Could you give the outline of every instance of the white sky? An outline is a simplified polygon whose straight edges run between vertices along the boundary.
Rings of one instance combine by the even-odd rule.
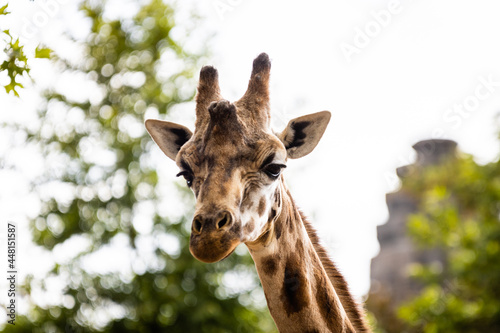
[[[345,275],[355,295],[363,295],[368,291],[370,259],[378,253],[376,226],[387,221],[385,194],[396,189],[395,168],[412,162],[415,156],[411,146],[419,140],[434,138],[447,138],[457,141],[461,150],[473,154],[481,164],[494,160],[500,150],[496,136],[499,122],[494,119],[500,110],[500,45],[498,41],[500,2],[493,0],[473,1],[441,0],[363,1],[359,0],[319,1],[210,0],[197,3],[197,9],[208,19],[202,28],[216,33],[215,38],[207,42],[213,54],[210,64],[219,68],[221,88],[226,99],[237,100],[246,89],[253,58],[261,52],[267,52],[272,60],[271,98],[276,127],[282,127],[292,118],[305,114],[325,110],[332,111],[332,120],[322,141],[311,155],[288,163],[286,175],[294,197],[318,229],[320,236]],[[18,221],[25,212],[28,189],[21,186],[14,188],[2,188],[0,192],[0,221],[12,220]],[[50,22],[37,28],[37,36],[27,41],[31,46],[40,38],[53,39],[56,29],[76,29],[70,25],[75,11],[72,5],[67,4],[53,12]],[[20,32],[41,9],[42,0],[16,2],[15,25]],[[174,111],[169,118],[192,127],[191,117]],[[34,94],[25,93],[23,105],[36,105]],[[356,51],[347,58],[342,48]],[[193,45],[207,41],[187,40]],[[176,169],[172,164],[171,168],[172,180]],[[3,118],[8,112],[0,106]]]

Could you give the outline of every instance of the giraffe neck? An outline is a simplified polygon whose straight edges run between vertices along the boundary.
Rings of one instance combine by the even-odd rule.
[[[346,312],[332,280],[322,262],[324,260],[318,252],[309,235],[311,231],[316,238],[314,231],[305,229],[311,228],[303,218],[282,182],[279,191],[282,201],[281,211],[268,231],[264,234],[257,241],[247,244],[256,265],[258,274],[262,284],[270,312],[280,332],[355,332],[353,324],[350,319],[350,314]]]

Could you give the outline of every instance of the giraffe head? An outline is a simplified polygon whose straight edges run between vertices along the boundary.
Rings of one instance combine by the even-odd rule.
[[[196,204],[190,242],[190,251],[199,260],[205,262],[216,262],[230,255],[237,245],[243,242],[253,242],[270,230],[281,209],[281,175],[289,158],[299,158],[311,152],[319,141],[330,119],[330,113],[325,111],[293,119],[281,133],[275,134],[270,128],[269,80],[271,66],[268,55],[264,53],[255,58],[247,91],[242,98],[233,103],[223,99],[220,94],[217,69],[209,66],[202,67],[196,99],[196,118],[194,134],[184,126],[170,122],[150,119],[146,121],[146,127],[151,136],[165,154],[177,163],[180,170],[177,176],[183,176],[196,197]]]

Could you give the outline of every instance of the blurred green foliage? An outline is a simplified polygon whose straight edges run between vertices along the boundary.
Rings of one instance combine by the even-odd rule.
[[[30,276],[22,287],[23,298],[29,302],[31,308],[26,316],[18,316],[16,326],[6,325],[3,332],[86,332],[90,331],[125,332],[274,332],[275,327],[267,309],[253,299],[259,294],[258,281],[250,256],[239,251],[220,263],[202,264],[194,259],[188,249],[190,219],[186,217],[170,219],[161,213],[163,205],[177,205],[162,200],[153,155],[156,147],[145,131],[143,124],[146,111],[159,115],[193,98],[196,81],[194,76],[203,60],[201,55],[189,54],[180,43],[171,38],[171,33],[176,27],[173,7],[160,0],[152,0],[142,6],[132,19],[108,20],[105,14],[105,2],[84,1],[81,9],[90,25],[90,34],[83,43],[73,39],[70,46],[81,59],[77,62],[52,54],[54,68],[70,77],[68,84],[76,86],[84,98],[63,93],[55,89],[45,92],[45,101],[40,107],[39,117],[24,129],[29,143],[39,148],[45,158],[42,175],[33,182],[33,190],[38,191],[42,202],[40,215],[31,222],[33,241],[47,251],[75,252],[69,260],[59,259],[47,276]],[[35,295],[48,291],[49,280],[62,284],[62,295],[45,297],[43,303]],[[237,282],[247,280],[248,289],[234,290],[223,286],[228,274]],[[109,271],[88,270],[89,262],[102,260]],[[118,243],[126,245],[111,259],[104,253]],[[127,263],[116,272],[113,260]],[[143,228],[140,223],[146,219],[152,221],[151,228]],[[176,190],[192,205],[191,195]]]
[[[19,97],[19,94],[16,88],[23,88],[22,83],[18,82],[16,79],[25,75],[29,76],[30,69],[28,65],[28,58],[25,53],[24,46],[20,44],[19,38],[14,38],[11,34],[10,30],[7,29],[2,31],[0,39],[2,40],[4,54],[7,59],[4,60],[0,66],[0,73],[2,72],[6,73],[10,82],[4,86],[6,93],[13,92],[14,95]],[[36,47],[34,58],[50,58],[51,50],[43,47]],[[7,10],[9,4],[6,4],[0,8],[0,16],[10,14]]]
[[[444,263],[414,264],[411,270],[413,277],[421,281],[424,287],[420,295],[399,309],[399,316],[416,332],[500,332],[500,161],[482,165],[476,163],[471,156],[463,155],[448,160],[441,164],[417,170],[411,176],[403,179],[402,188],[418,199],[419,205],[418,213],[410,216],[408,223],[409,232],[414,242],[423,249],[436,249],[444,254]]]

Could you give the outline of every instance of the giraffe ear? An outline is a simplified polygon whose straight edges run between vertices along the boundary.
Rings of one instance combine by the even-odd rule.
[[[180,149],[192,136],[192,132],[187,128],[181,125],[175,123],[152,119],[148,119],[145,123],[146,128],[152,138],[163,152],[170,158],[175,161],[177,154]]]
[[[315,148],[322,136],[329,122],[332,113],[326,111],[316,113],[303,116],[291,120],[283,132],[279,136],[280,139],[286,147],[288,157],[294,159],[302,157],[310,153]]]

